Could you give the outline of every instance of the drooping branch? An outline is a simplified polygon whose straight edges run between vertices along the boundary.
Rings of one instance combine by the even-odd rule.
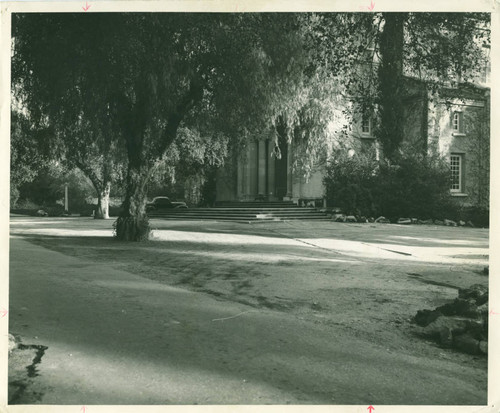
[[[167,149],[172,143],[175,140],[179,126],[186,115],[196,104],[202,100],[204,91],[203,82],[199,79],[197,80],[191,80],[189,89],[176,106],[174,111],[170,113],[167,120],[167,124],[163,132],[159,147],[159,155],[162,156]]]
[[[96,173],[90,166],[79,160],[75,160],[75,164],[90,180],[94,186],[97,192],[98,192],[102,191],[105,184],[98,176]]]

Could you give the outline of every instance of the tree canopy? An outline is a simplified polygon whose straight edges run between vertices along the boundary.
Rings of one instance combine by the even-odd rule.
[[[141,239],[147,232],[145,223],[145,186],[173,143],[181,126],[193,129],[204,136],[227,136],[240,142],[247,136],[265,132],[280,116],[289,125],[297,122],[299,110],[310,100],[306,91],[307,82],[314,74],[311,29],[319,23],[308,14],[219,14],[175,13],[141,14],[116,13],[112,14],[27,14],[14,16],[14,38],[13,81],[18,99],[28,110],[31,121],[40,125],[51,125],[58,131],[54,135],[70,139],[69,150],[107,139],[119,143],[125,149],[127,173],[123,218],[118,223],[118,236],[124,239]]]

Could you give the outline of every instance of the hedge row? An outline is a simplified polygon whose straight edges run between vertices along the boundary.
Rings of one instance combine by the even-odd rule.
[[[445,219],[471,221],[477,226],[489,226],[489,214],[487,210],[476,208],[462,208],[450,197],[450,171],[448,163],[443,159],[438,157],[414,155],[413,154],[401,156],[393,163],[377,161],[368,155],[358,154],[351,156],[345,153],[340,153],[329,163],[324,180],[328,205],[340,208],[345,214],[363,216],[384,216],[393,221],[401,217],[440,220]]]

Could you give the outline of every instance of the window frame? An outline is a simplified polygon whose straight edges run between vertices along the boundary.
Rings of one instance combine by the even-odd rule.
[[[454,113],[453,111],[452,122],[452,129],[457,132],[460,132],[460,117],[459,112],[455,111]]]
[[[372,135],[372,118],[371,116],[367,114],[363,114],[361,120],[361,125],[360,131],[361,129],[361,135],[367,137],[371,137]],[[365,129],[365,125],[366,125],[368,130],[366,132]]]
[[[462,110],[456,110],[452,112],[451,121],[452,136],[466,136],[463,112]]]
[[[450,161],[451,177],[450,192],[453,194],[463,194],[464,186],[464,181],[463,177],[464,169],[464,153],[450,153]],[[454,173],[454,169],[458,166],[458,174]],[[455,181],[455,177],[458,177],[458,185]],[[458,160],[458,163],[454,164],[454,159]],[[453,188],[456,184],[458,188]]]

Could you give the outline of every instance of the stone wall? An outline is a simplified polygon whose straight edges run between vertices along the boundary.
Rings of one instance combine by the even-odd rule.
[[[465,97],[457,98],[438,96],[429,108],[428,134],[429,151],[437,153],[449,159],[451,155],[460,158],[461,180],[461,188],[450,193],[454,199],[464,206],[475,206],[487,208],[489,203],[489,154],[490,150],[489,123],[489,98],[483,94],[483,98],[476,95],[473,99]],[[460,125],[458,131],[454,126],[454,117],[458,118]]]

